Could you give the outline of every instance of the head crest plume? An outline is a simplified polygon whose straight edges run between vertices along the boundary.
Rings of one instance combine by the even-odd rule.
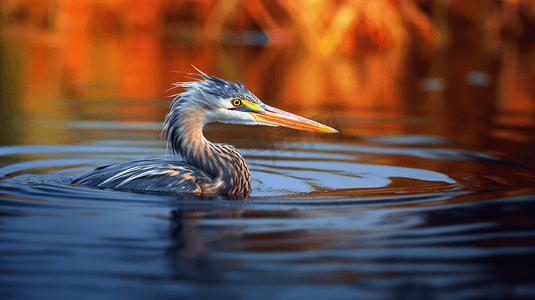
[[[235,97],[240,94],[249,94],[253,96],[249,91],[247,91],[242,83],[237,81],[234,82],[208,75],[192,65],[199,73],[183,73],[191,76],[186,78],[194,80],[192,81],[173,83],[173,87],[166,91],[168,91],[177,88],[185,88],[186,90],[182,93],[171,95],[175,97],[174,102],[181,94],[189,92],[198,92],[216,96],[223,98]]]

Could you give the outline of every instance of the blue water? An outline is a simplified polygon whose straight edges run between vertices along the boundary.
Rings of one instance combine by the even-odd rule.
[[[518,156],[518,144],[509,152],[481,147],[456,136],[423,133],[415,129],[413,133],[352,136],[349,132],[359,124],[348,121],[340,125],[341,136],[296,136],[292,133],[273,140],[270,127],[259,136],[239,127],[231,134],[223,135],[227,127],[210,127],[206,133],[210,139],[235,144],[245,156],[253,178],[253,191],[248,199],[191,196],[176,194],[132,193],[70,185],[71,180],[101,165],[166,154],[164,143],[157,139],[159,124],[71,122],[64,124],[67,132],[85,130],[89,137],[70,144],[52,145],[6,145],[0,148],[0,295],[2,299],[156,299],[165,298],[230,299],[535,299],[534,271],[535,267],[535,202],[533,156],[528,148]]]

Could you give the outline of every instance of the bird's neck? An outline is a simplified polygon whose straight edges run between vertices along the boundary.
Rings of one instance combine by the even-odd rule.
[[[177,128],[182,128],[181,137],[173,147],[174,153],[179,153],[186,163],[206,172],[213,178],[207,182],[200,182],[199,184],[205,193],[233,194],[240,194],[247,195],[250,188],[250,175],[249,170],[241,153],[233,147],[229,145],[212,143],[205,138],[203,134],[204,119],[205,117],[204,113],[197,111],[193,112],[184,111],[183,116],[179,119],[182,124]]]

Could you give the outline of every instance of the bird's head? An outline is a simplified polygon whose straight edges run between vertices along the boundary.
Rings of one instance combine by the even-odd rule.
[[[338,131],[328,126],[278,109],[267,105],[261,102],[254,94],[249,91],[239,82],[233,82],[207,75],[199,71],[201,74],[189,74],[198,77],[199,80],[174,84],[178,87],[182,87],[187,90],[177,96],[173,102],[167,117],[168,126],[173,115],[179,111],[191,111],[191,113],[202,110],[204,114],[204,124],[212,122],[219,122],[236,124],[257,125],[282,126],[300,130],[329,133],[337,133]]]

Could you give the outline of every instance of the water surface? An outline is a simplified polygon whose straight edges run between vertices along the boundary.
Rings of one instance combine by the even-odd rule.
[[[13,144],[0,147],[0,281],[3,299],[37,298],[42,299],[62,297],[80,299],[193,297],[211,299],[253,298],[258,299],[496,299],[526,299],[535,297],[533,274],[535,257],[534,180],[532,145],[529,139],[511,144],[511,140],[493,137],[492,132],[503,130],[502,120],[514,117],[503,115],[483,130],[464,127],[472,133],[468,139],[455,122],[425,117],[393,117],[385,112],[359,119],[358,113],[333,112],[327,122],[336,122],[340,135],[311,135],[286,129],[219,125],[207,126],[205,133],[211,140],[235,144],[245,156],[254,180],[250,198],[204,197],[176,194],[136,193],[91,188],[69,184],[73,179],[98,166],[153,156],[167,155],[159,136],[160,122],[134,123],[78,120],[42,123],[53,135],[59,134],[72,138],[61,144]],[[534,131],[531,126],[507,128],[520,135]],[[473,130],[481,130],[485,136],[476,138]]]

